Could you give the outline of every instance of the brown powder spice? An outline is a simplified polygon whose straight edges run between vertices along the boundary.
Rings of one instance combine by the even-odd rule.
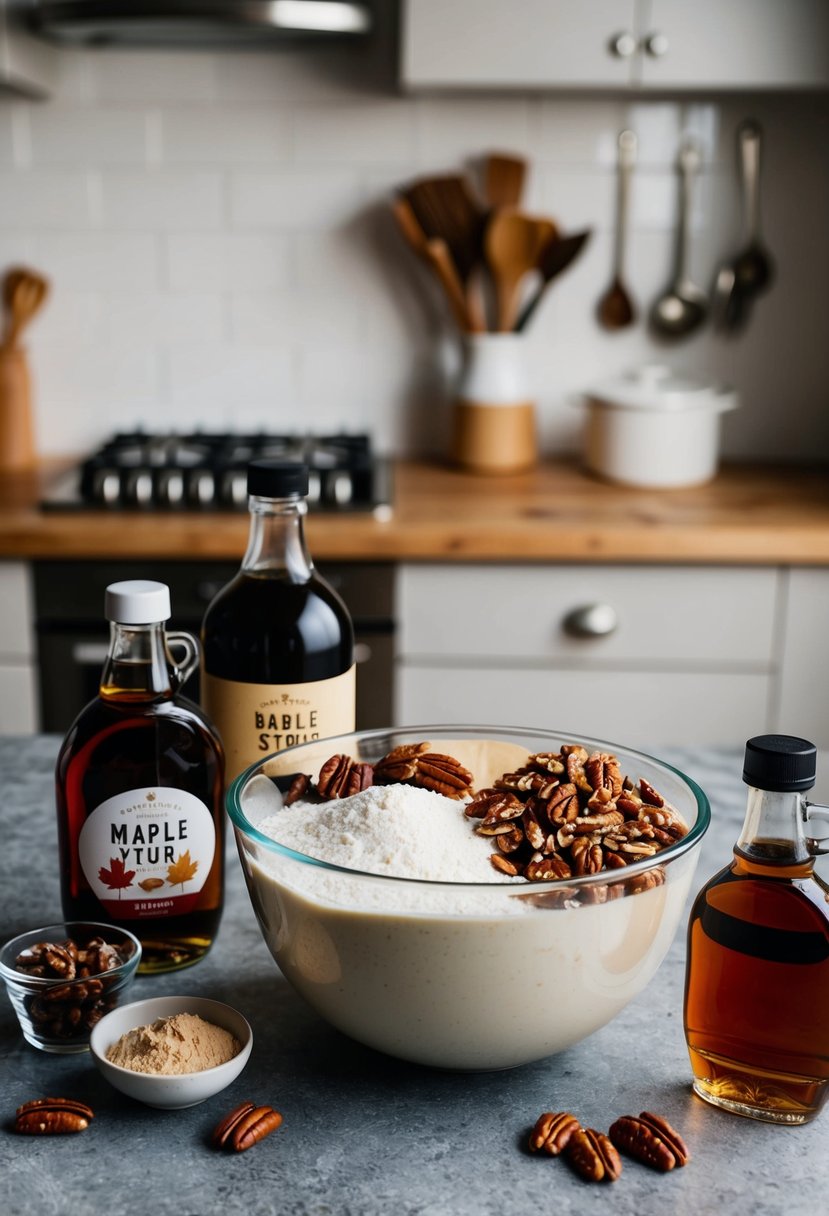
[[[180,1013],[128,1031],[106,1050],[106,1060],[116,1065],[137,1072],[159,1075],[180,1075],[202,1071],[226,1063],[237,1055],[241,1049],[241,1043],[229,1032],[191,1013]]]

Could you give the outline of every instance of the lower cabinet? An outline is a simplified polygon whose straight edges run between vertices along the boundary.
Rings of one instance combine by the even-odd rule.
[[[604,738],[646,749],[674,745],[740,745],[752,734],[778,729],[780,713],[781,624],[786,606],[789,571],[772,567],[444,565],[404,565],[399,572],[398,599],[401,626],[396,677],[396,716],[398,723],[439,722],[531,726]]]
[[[37,720],[35,655],[30,567],[23,562],[0,562],[0,734],[27,734],[35,731]]]

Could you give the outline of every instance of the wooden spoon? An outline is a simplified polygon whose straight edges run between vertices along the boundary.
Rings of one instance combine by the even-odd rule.
[[[6,317],[1,346],[5,349],[12,349],[17,345],[20,334],[40,309],[46,298],[49,288],[48,281],[36,272],[21,268],[14,268],[7,272],[3,285],[3,300]]]
[[[509,154],[493,153],[484,158],[483,177],[484,195],[487,203],[491,208],[514,207],[520,204],[525,180],[527,165],[524,159]]]
[[[494,213],[487,226],[484,242],[486,257],[494,278],[497,309],[497,328],[501,333],[514,329],[518,288],[524,276],[536,268],[543,251],[557,235],[557,229],[551,220],[533,217],[516,210],[499,210]]]
[[[616,234],[613,278],[610,286],[599,302],[597,312],[599,321],[605,328],[616,330],[630,325],[635,318],[636,312],[633,302],[623,280],[630,175],[636,159],[637,138],[634,132],[625,129],[618,137],[618,164]]]
[[[463,332],[470,332],[473,326],[464,289],[446,242],[440,238],[428,238],[419,224],[411,207],[405,197],[399,196],[392,201],[392,209],[402,234],[412,249],[432,268],[439,280],[456,321]]]

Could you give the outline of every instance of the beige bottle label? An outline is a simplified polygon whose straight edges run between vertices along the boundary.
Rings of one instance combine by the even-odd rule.
[[[328,679],[304,683],[272,685],[240,682],[221,678],[202,671],[202,699],[206,713],[218,729],[224,745],[226,761],[226,780],[228,784],[249,765],[289,746],[351,731],[355,729],[355,706],[356,670],[353,665],[346,673]]]

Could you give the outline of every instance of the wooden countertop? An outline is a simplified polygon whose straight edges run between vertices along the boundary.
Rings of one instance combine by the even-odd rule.
[[[310,548],[317,560],[488,560],[829,565],[829,470],[731,465],[707,486],[684,490],[650,491],[607,485],[564,463],[548,461],[529,473],[494,478],[468,474],[427,462],[398,462],[394,472],[394,508],[388,521],[358,514],[310,516],[307,529]],[[36,505],[47,484],[67,463],[53,461],[32,473],[0,474],[0,558],[133,558],[238,559],[244,548],[248,528],[245,514],[42,511]]]

